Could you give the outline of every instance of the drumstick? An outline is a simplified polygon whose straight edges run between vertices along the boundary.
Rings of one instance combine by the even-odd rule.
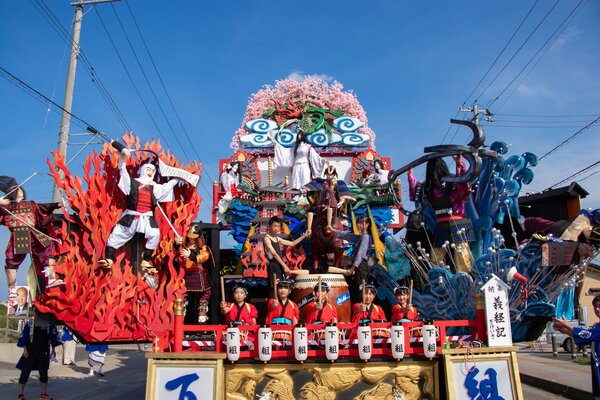
[[[322,278],[320,274],[318,277],[318,283],[317,300],[317,304],[320,304],[321,294],[321,290]]]
[[[273,281],[274,295],[274,299],[277,300],[278,300],[277,289],[277,277],[274,273],[273,277]]]
[[[362,281],[362,303],[365,304],[366,290],[366,283],[364,279]]]
[[[220,282],[222,297],[222,302],[226,302],[225,297],[224,279],[223,277],[220,278]]]
[[[411,278],[410,283],[409,300],[408,306],[412,306],[413,287],[413,281]]]

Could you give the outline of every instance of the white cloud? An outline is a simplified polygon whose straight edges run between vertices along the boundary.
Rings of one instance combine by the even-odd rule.
[[[542,85],[532,86],[534,85],[528,85],[522,82],[518,87],[516,91],[519,94],[526,97],[539,97],[551,99],[556,101],[560,100],[560,97],[548,88]]]
[[[575,39],[581,35],[582,31],[576,27],[570,26],[553,42],[549,49],[549,53],[556,53],[560,51],[565,45]]]
[[[314,77],[322,80],[328,82],[332,82],[334,79],[334,77],[326,74],[305,74],[301,71],[297,70],[291,73],[288,77],[289,78],[298,82],[302,82],[308,77]]]

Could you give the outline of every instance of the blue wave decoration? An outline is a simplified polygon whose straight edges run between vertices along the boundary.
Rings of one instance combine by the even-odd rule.
[[[333,127],[341,132],[346,133],[355,131],[364,125],[359,119],[353,117],[345,116],[337,118],[333,121]]]
[[[278,143],[285,147],[292,147],[294,146],[296,142],[296,138],[297,134],[289,129],[284,129],[282,130],[276,134],[275,139],[276,139]]]
[[[246,129],[252,132],[259,133],[266,133],[273,129],[277,129],[279,127],[275,121],[261,118],[248,121],[245,125]]]
[[[252,133],[253,134],[242,135],[240,138],[241,143],[254,147],[272,147],[273,143],[270,137],[266,134]]]
[[[370,136],[365,134],[353,133],[347,133],[342,136],[342,140],[341,143],[347,146],[357,146],[362,145],[370,140]]]
[[[325,129],[318,129],[320,130],[314,132],[308,136],[306,138],[307,142],[315,146],[323,147],[328,145],[331,144],[331,140],[330,136],[326,133]]]

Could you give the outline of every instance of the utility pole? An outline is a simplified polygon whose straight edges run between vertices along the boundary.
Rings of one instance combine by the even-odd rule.
[[[73,25],[72,45],[70,55],[64,99],[62,116],[58,142],[58,153],[66,157],[70,125],[70,120],[71,114],[77,61],[79,54],[79,44],[84,5],[94,5],[100,3],[112,2],[121,0],[80,0],[70,4],[75,7],[75,17]],[[62,196],[57,185],[55,183],[53,190],[52,202],[59,202]],[[62,171],[60,172],[61,181],[64,177]]]
[[[472,112],[474,117],[470,120],[474,123],[479,126],[480,119],[479,118],[480,114],[485,116],[485,121],[490,122],[494,122],[493,118],[493,113],[487,109],[479,108],[478,104],[474,103],[472,107],[466,108],[461,107],[460,110],[462,112]]]

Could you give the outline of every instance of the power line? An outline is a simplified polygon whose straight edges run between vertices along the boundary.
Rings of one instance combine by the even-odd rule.
[[[481,97],[491,86],[514,59],[533,35],[539,28],[554,9],[558,4],[560,0],[557,0],[555,3],[538,24],[530,34],[501,69],[492,80],[486,87],[477,97],[477,99],[481,98]]]
[[[539,1],[540,0],[536,0],[518,26],[500,52],[490,66],[486,72],[469,94],[463,104],[465,104],[481,84],[487,76],[507,48],[510,44],[518,32],[533,10]]]
[[[600,173],[600,169],[599,171],[596,171],[583,178],[579,179],[579,182],[581,182],[591,177],[592,176],[597,174]]]
[[[600,116],[585,126],[581,128],[572,135],[570,136],[559,144],[547,152],[539,158],[538,157],[538,162],[540,161],[552,153],[572,140],[591,127],[599,121],[600,121]]]
[[[561,124],[584,123],[588,123],[592,121],[588,119],[586,120],[574,120],[552,121],[534,121],[514,120],[494,119],[494,122],[509,123],[535,124]],[[496,115],[498,114],[494,114],[494,116]]]
[[[519,72],[510,82],[500,93],[500,94],[488,103],[490,106],[500,98],[506,91],[515,81],[526,69],[530,64],[537,56],[548,44],[565,23],[566,23],[577,9],[582,5],[585,0],[581,0],[569,14],[553,32],[550,36],[544,43]]]
[[[589,114],[567,115],[544,115],[522,114],[507,114],[495,113],[494,116],[500,116],[521,117],[544,118],[570,118],[591,117],[595,117],[598,115],[596,114]]]
[[[185,151],[175,132],[160,103],[152,86],[140,61],[134,48],[124,27],[117,13],[113,4],[111,4],[112,9],[115,16],[127,41],[136,61],[149,88],[165,120],[177,142],[183,151],[185,156],[189,161],[189,157]]]
[[[171,147],[166,139],[162,133],[157,123],[145,102],[127,67],[117,47],[98,10],[96,8],[96,13],[106,34],[114,49],[120,62],[125,70],[126,74],[134,89],[143,106],[154,125],[167,147]]]
[[[1,75],[10,82],[14,84],[33,97],[38,99],[42,104],[46,105],[49,103],[60,110],[69,114],[73,118],[84,125],[80,125],[84,130],[93,126],[86,121],[72,113],[66,110],[61,106],[19,78],[14,75],[4,68],[0,66],[0,75]],[[40,98],[44,99],[48,103],[41,102]]]
[[[78,57],[84,67],[84,69],[88,74],[92,82],[96,87],[111,111],[125,130],[131,130],[130,126],[114,100],[105,86],[81,47],[82,46],[78,46],[79,52]],[[32,4],[40,14],[61,39],[71,46],[73,44],[73,40],[68,31],[64,28],[59,20],[49,8],[46,4],[39,0],[31,0]]]
[[[569,21],[568,21],[558,34],[553,38],[551,42],[546,48],[542,54],[535,62],[531,68],[530,68],[517,85],[514,86],[509,95],[505,98],[503,102],[497,109],[497,111],[500,111],[516,91],[527,78],[536,67],[544,56],[545,56],[556,40],[560,37],[571,21]],[[582,5],[569,19],[572,20],[577,16],[583,7]]]
[[[183,123],[181,118],[173,102],[152,55],[135,16],[127,0],[124,0],[136,28],[156,74],[166,95],[170,105],[192,149],[198,160],[202,160]],[[204,185],[204,181],[201,180],[201,184],[208,194],[210,199],[212,200],[212,192],[207,189]],[[211,183],[213,180],[207,170],[203,170]]]
[[[493,127],[510,128],[516,128],[537,129],[557,129],[572,128],[576,128],[580,126],[578,125],[564,125],[558,126],[554,125],[554,126],[550,125],[546,126],[540,126],[518,125],[505,125],[497,124],[493,123],[495,124],[484,125],[487,126]]]
[[[471,91],[465,100],[462,104],[461,108],[467,103],[469,99],[481,84],[483,82],[504,52],[508,47],[514,38],[537,4],[539,0],[536,0],[525,16],[522,20],[509,39],[490,66],[483,76]],[[456,126],[454,133],[450,142],[453,142],[459,130],[459,126]],[[451,123],[442,140],[442,142],[445,140],[452,127]],[[455,114],[454,119],[456,119],[460,111]],[[474,102],[477,103],[477,98]]]
[[[564,179],[547,188],[550,189],[563,183],[587,171],[600,164],[600,160],[578,171]],[[591,176],[590,174],[588,177]]]

